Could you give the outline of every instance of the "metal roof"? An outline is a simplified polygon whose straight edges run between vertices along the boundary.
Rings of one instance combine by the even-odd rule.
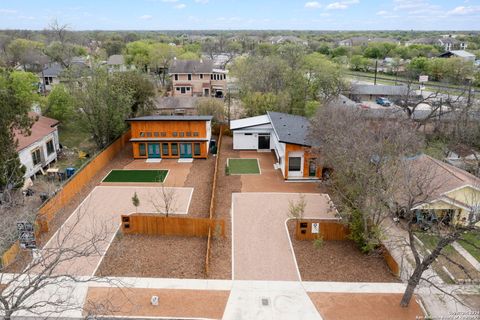
[[[59,63],[55,63],[51,64],[46,68],[42,71],[41,75],[45,77],[58,77],[59,75],[64,69]]]
[[[277,135],[280,142],[293,144],[305,146],[310,146],[312,145],[308,138],[308,131],[310,124],[309,120],[302,116],[288,114],[284,113],[274,112],[267,112],[267,114]]]
[[[231,120],[230,125],[230,129],[233,130],[250,127],[267,124],[271,123],[270,122],[268,115],[260,115],[262,116],[258,116],[246,118],[235,120]]]
[[[150,116],[145,116],[127,119],[126,121],[208,121],[212,120],[213,116],[207,115],[194,116],[184,115],[186,116],[178,115],[154,115]]]
[[[116,55],[111,55],[108,59],[107,64],[110,65],[123,65],[125,63],[124,60],[124,56],[122,55],[118,55],[118,54]]]

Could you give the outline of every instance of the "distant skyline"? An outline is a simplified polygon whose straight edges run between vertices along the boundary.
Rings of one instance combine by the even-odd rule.
[[[242,30],[418,30],[480,30],[480,0],[350,0],[310,1],[288,0],[139,0],[85,0],[81,1],[65,0],[36,1],[30,0],[0,0],[0,29],[45,29],[55,18],[62,24],[67,24],[71,30],[207,30],[211,29]]]

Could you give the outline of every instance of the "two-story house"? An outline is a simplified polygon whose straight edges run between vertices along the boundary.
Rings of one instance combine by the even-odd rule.
[[[131,129],[131,137],[130,141],[133,147],[133,158],[138,159],[184,158],[188,159],[201,158],[207,158],[209,143],[211,139],[211,124],[212,116],[169,116],[156,115],[152,116],[146,116],[128,119]]]
[[[174,60],[169,69],[169,75],[171,76],[172,84],[172,96],[201,96],[222,98],[226,92],[226,72],[227,71],[213,68],[213,62],[210,60],[203,59],[201,60]]]
[[[24,177],[28,178],[33,176],[42,169],[57,159],[57,151],[60,149],[59,144],[58,127],[59,121],[47,117],[41,116],[32,112],[28,114],[35,121],[30,129],[31,133],[30,135],[24,135],[19,131],[15,131],[15,138],[17,142],[17,150],[21,164],[26,167],[26,171]]]

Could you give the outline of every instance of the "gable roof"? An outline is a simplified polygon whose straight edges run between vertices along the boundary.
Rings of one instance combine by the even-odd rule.
[[[235,120],[231,120],[230,123],[230,129],[233,130],[250,127],[267,124],[271,123],[270,122],[268,115],[261,115],[259,116],[258,116],[246,118]]]
[[[135,121],[208,121],[212,120],[213,116],[206,115],[194,116],[184,115],[186,116],[180,115],[154,115],[150,116],[145,116],[127,119],[126,121],[132,122]]]
[[[352,84],[351,89],[351,94],[372,95],[398,96],[404,96],[408,94],[408,86],[379,85],[372,85]]]
[[[108,58],[107,63],[109,65],[123,65],[124,63],[124,56],[122,55],[118,55],[112,55]]]
[[[58,63],[55,63],[51,64],[43,70],[40,74],[41,75],[45,77],[58,77],[60,74],[65,69]]]
[[[471,58],[475,59],[475,55],[471,53],[464,50],[450,50],[452,51],[448,51],[440,55],[440,57],[449,56],[453,55],[464,58]]]
[[[310,123],[308,119],[302,116],[288,114],[284,113],[274,112],[267,112],[267,114],[277,135],[280,142],[299,145],[306,146],[312,146],[309,140],[308,135],[308,130]]]
[[[56,126],[59,124],[59,121],[48,117],[41,116],[33,112],[30,112],[29,115],[30,118],[34,119],[38,118],[33,124],[30,130],[32,134],[28,135],[24,135],[18,130],[14,131],[15,138],[18,143],[16,148],[17,152],[22,150],[34,143],[44,138],[44,137],[57,130]]]
[[[182,74],[189,73],[193,74],[198,73],[212,73],[213,69],[213,61],[206,59],[200,60],[174,60],[171,65],[169,69],[169,74]]]

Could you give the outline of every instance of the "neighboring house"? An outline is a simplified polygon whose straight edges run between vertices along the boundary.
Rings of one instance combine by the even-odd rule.
[[[192,158],[207,158],[209,145],[211,138],[211,124],[212,116],[147,116],[128,119],[131,127],[131,140],[133,148],[133,158],[138,159],[182,158],[194,159]]]
[[[64,68],[58,63],[52,63],[42,70],[42,72],[38,74],[43,90],[41,91],[51,91],[56,84],[57,86],[60,82],[60,74],[63,72]]]
[[[475,62],[476,55],[475,57],[475,55],[464,50],[450,50],[438,56],[441,58],[446,58],[457,57],[462,59],[466,61]]]
[[[273,36],[269,38],[270,43],[273,44],[280,44],[287,43],[300,44],[306,46],[308,45],[308,41],[307,41],[295,36]]]
[[[200,98],[193,96],[169,96],[165,97],[157,97],[153,100],[155,107],[156,113],[163,115],[197,115],[196,101]]]
[[[444,51],[457,50],[463,50],[467,48],[467,43],[459,40],[451,36],[443,36],[439,37],[421,38],[412,40],[405,43],[405,47],[406,46],[417,44],[428,45],[433,45],[443,47]]]
[[[319,179],[322,175],[322,168],[318,166],[317,161],[311,150],[313,145],[308,137],[309,120],[305,117],[275,112],[269,112],[265,115],[235,120],[231,121],[230,128],[233,132],[233,150],[240,150],[274,151],[277,161],[276,167],[280,169],[285,179]]]
[[[349,47],[356,46],[366,46],[370,43],[385,43],[400,44],[400,41],[396,40],[397,39],[385,38],[380,38],[358,37],[352,37],[352,38],[341,40],[336,43],[340,46],[345,46]]]
[[[108,59],[106,65],[107,63],[107,67],[110,72],[117,71],[123,72],[128,70],[128,69],[125,63],[124,56],[122,55],[111,55]]]
[[[426,215],[434,213],[437,218],[455,224],[466,224],[472,219],[478,220],[478,216],[480,213],[480,179],[465,171],[426,155],[422,154],[413,158],[408,159],[409,163],[410,172],[419,177],[417,181],[412,181],[412,185],[424,185],[423,191],[426,195],[426,199],[412,209],[418,211]],[[480,222],[475,225],[480,227]]]
[[[35,120],[31,128],[31,135],[24,135],[19,131],[15,131],[15,139],[18,141],[17,150],[21,164],[26,167],[26,171],[24,177],[28,178],[33,176],[42,169],[57,159],[57,152],[59,149],[59,139],[57,126],[60,121],[42,116],[32,112],[28,115]]]
[[[408,87],[402,85],[398,86],[388,85],[370,85],[356,84],[352,84],[350,90],[348,97],[355,101],[365,101],[370,100],[372,101],[380,97],[385,97],[394,100],[404,97],[408,96]]]
[[[171,76],[173,89],[172,94],[174,96],[202,96],[222,98],[226,92],[226,72],[227,71],[213,68],[213,62],[210,60],[203,59],[201,60],[174,60],[169,69],[169,75]]]

